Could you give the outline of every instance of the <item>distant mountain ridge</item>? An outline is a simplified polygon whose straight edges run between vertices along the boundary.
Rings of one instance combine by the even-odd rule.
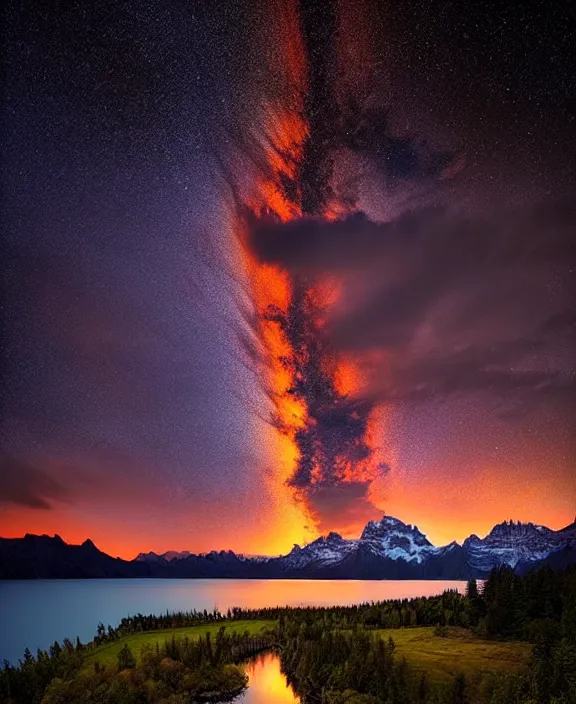
[[[131,562],[102,553],[90,539],[79,545],[68,545],[60,536],[30,535],[17,539],[0,539],[0,579],[131,577],[200,578],[263,578],[362,579],[454,579],[483,578],[494,566],[508,565],[522,573],[542,563],[556,568],[576,562],[576,522],[557,531],[531,523],[506,521],[495,526],[484,539],[472,534],[461,545],[455,542],[439,547],[433,545],[417,527],[390,516],[385,516],[379,521],[369,521],[358,539],[346,539],[333,531],[302,547],[296,544],[288,554],[278,557],[246,556],[223,550],[197,554],[186,551],[170,551],[160,554],[152,552],[141,553]]]
[[[137,565],[131,562],[112,557],[100,551],[89,538],[80,545],[69,545],[58,535],[54,536],[25,534],[24,538],[14,539],[0,539],[0,579],[70,578],[131,577],[148,576],[148,571],[145,565]]]

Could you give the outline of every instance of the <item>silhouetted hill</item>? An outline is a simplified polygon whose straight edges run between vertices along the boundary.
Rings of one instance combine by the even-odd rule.
[[[64,542],[60,536],[35,535],[27,534],[22,539],[0,539],[0,578],[23,579],[46,578],[82,578],[150,576],[151,572],[150,567],[144,563],[136,563],[118,558],[113,558],[99,550],[90,539],[79,545],[70,545]]]

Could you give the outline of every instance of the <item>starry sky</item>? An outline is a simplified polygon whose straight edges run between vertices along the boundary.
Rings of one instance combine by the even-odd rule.
[[[437,545],[488,532],[494,523],[511,518],[563,528],[576,514],[575,417],[575,355],[576,112],[569,3],[524,2],[521,8],[439,3],[327,0],[308,18],[305,0],[172,2],[31,3],[8,0],[5,10],[2,190],[2,222],[5,243],[0,453],[0,535],[7,537],[46,532],[76,543],[88,537],[109,554],[132,557],[140,551],[231,549],[272,555],[329,530],[357,536],[366,521],[385,512],[418,526]],[[294,107],[293,77],[307,68],[309,84],[302,108],[313,116],[309,187],[327,162],[347,211],[325,219],[312,206],[291,219],[249,218],[245,243],[260,271],[281,271],[293,281],[338,281],[338,299],[323,308],[322,344],[359,371],[351,388],[332,397],[346,400],[350,418],[370,408],[370,442],[379,449],[377,469],[350,480],[324,467],[321,481],[285,466],[283,427],[274,421],[270,390],[248,340],[259,332],[251,305],[253,269],[245,265],[234,224],[239,202],[271,152],[266,106]],[[315,83],[329,80],[339,114]],[[312,406],[317,390],[310,383],[297,398]],[[321,430],[327,416],[318,413],[310,425]],[[329,443],[346,443],[339,425]]]

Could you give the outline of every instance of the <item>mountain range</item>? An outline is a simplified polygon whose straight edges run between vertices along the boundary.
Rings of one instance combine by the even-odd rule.
[[[418,528],[390,516],[385,516],[379,521],[369,521],[358,539],[345,539],[334,531],[302,547],[296,544],[288,554],[275,557],[247,556],[228,551],[218,551],[196,554],[190,552],[142,553],[130,561],[112,557],[99,550],[90,539],[79,545],[69,545],[59,536],[35,535],[27,534],[22,538],[0,539],[0,579],[165,577],[170,578],[238,578],[381,579],[464,579],[485,577],[494,566],[509,565],[520,573],[542,564],[558,567],[576,563],[576,522],[557,531],[531,523],[506,521],[495,526],[484,539],[472,534],[461,545],[455,542],[441,547],[434,546]]]

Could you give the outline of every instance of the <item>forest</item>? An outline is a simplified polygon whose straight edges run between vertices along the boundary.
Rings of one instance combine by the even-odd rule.
[[[124,618],[116,628],[100,624],[94,640],[88,644],[66,640],[34,655],[27,649],[17,666],[5,662],[0,674],[0,702],[8,704],[141,703],[187,704],[193,702],[230,700],[243,691],[248,683],[242,664],[262,651],[275,650],[279,654],[282,670],[305,704],[576,704],[576,568],[557,573],[547,567],[520,577],[507,567],[494,569],[480,589],[471,579],[464,594],[449,590],[438,596],[337,607],[231,609],[225,613],[202,611]],[[425,627],[433,639],[486,643],[532,643],[530,661],[518,671],[485,673],[464,667],[449,680],[438,681],[427,667],[416,666],[405,649],[399,653],[400,635]],[[179,635],[187,628],[189,635]]]

